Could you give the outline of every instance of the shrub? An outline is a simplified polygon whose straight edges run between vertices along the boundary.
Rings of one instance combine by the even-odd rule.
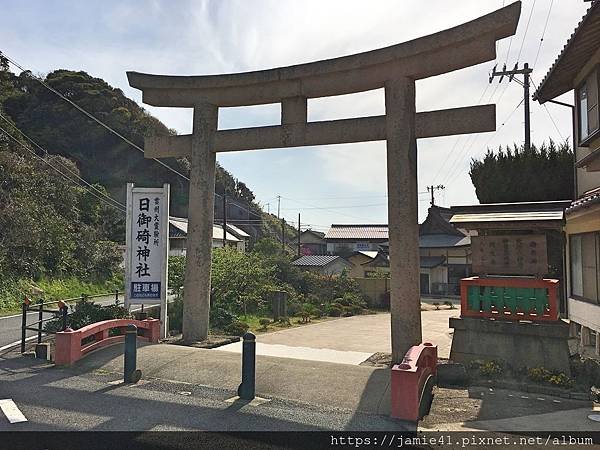
[[[343,312],[341,307],[335,304],[331,304],[327,309],[327,314],[332,317],[339,317],[341,316]]]
[[[172,290],[175,295],[179,295],[183,291],[185,275],[185,266],[186,258],[183,256],[172,256],[168,258],[169,269],[168,272],[168,288]]]
[[[285,317],[281,317],[278,322],[281,326],[288,327],[292,325],[288,316],[283,316]]]
[[[227,310],[223,308],[214,306],[210,310],[210,315],[209,319],[211,328],[225,330],[234,322],[238,321],[238,317],[234,314]]]
[[[542,367],[532,368],[528,369],[527,375],[530,380],[541,383],[546,383],[560,387],[569,388],[573,386],[574,380],[567,376],[566,374],[558,372],[553,372],[547,369]]]
[[[542,367],[536,368],[529,368],[527,372],[527,376],[531,381],[538,382],[547,382],[551,375],[552,375],[550,371]]]
[[[574,382],[574,381],[565,374],[563,373],[559,373],[549,377],[548,382],[559,387],[569,388],[573,386]]]
[[[224,329],[225,332],[232,335],[237,336],[242,336],[247,332],[249,328],[248,324],[244,322],[239,320],[235,320],[226,327]]]
[[[450,309],[454,309],[455,308],[453,302],[452,302],[448,300],[444,302],[444,305],[448,306]]]
[[[261,326],[261,330],[266,331],[268,327],[269,324],[271,324],[271,320],[267,318],[261,318],[260,320],[259,318],[259,323]]]
[[[499,362],[491,360],[485,361],[474,361],[471,365],[471,367],[477,369],[480,375],[484,377],[495,377],[500,375],[503,371],[503,367]]]
[[[440,304],[438,302],[434,302],[433,305],[434,305],[436,310],[439,310],[440,308]]]
[[[314,305],[310,303],[303,303],[300,312],[298,313],[302,319],[302,322],[305,323],[310,322],[311,317],[316,317],[320,316],[320,310]]]
[[[105,306],[104,307],[89,300],[80,300],[72,308],[73,312],[67,316],[67,326],[75,330],[83,327],[87,325],[106,320],[127,318],[132,317],[126,308],[117,304]],[[58,331],[62,329],[62,319],[58,318],[55,320],[49,321],[44,325],[44,330],[49,331]]]

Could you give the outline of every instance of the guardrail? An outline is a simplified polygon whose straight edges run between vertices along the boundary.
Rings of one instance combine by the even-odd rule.
[[[56,333],[56,345],[54,362],[58,365],[70,365],[77,361],[90,352],[103,347],[108,346],[121,341],[124,339],[127,326],[131,324],[136,325],[138,332],[138,337],[152,343],[158,343],[160,332],[160,319],[154,319],[137,320],[129,319],[112,319],[91,324],[76,330],[67,329]],[[111,330],[118,330],[116,335],[111,335]]]
[[[62,320],[61,332],[67,328],[68,307],[67,303],[89,299],[112,296],[115,295],[115,301],[119,301],[119,295],[124,293],[117,290],[115,292],[91,295],[83,294],[79,297],[70,298],[66,299],[46,302],[40,299],[34,303],[30,299],[26,297],[22,304],[21,346],[20,347],[21,353],[25,353],[26,335],[26,330],[37,331],[37,344],[41,343],[43,333],[54,334],[57,332],[50,330],[43,330],[42,323],[54,320],[60,317]],[[38,312],[38,321],[27,324],[27,315],[31,312]],[[57,305],[58,310],[47,309],[48,305]],[[51,317],[43,318],[45,312],[53,315]]]
[[[559,320],[558,293],[559,281],[555,279],[542,279],[507,277],[483,278],[475,277],[461,279],[461,317],[497,318],[507,320],[555,321]]]
[[[433,396],[432,391],[437,371],[437,346],[430,343],[423,343],[419,345],[411,347],[405,355],[401,364],[393,365],[391,372],[391,416],[399,419],[416,422],[429,413]]]

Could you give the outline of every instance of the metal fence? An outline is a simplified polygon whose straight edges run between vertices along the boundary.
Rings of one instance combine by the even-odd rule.
[[[43,323],[55,320],[59,318],[62,320],[60,331],[64,331],[67,327],[67,318],[69,314],[69,303],[104,297],[115,296],[115,302],[119,302],[119,296],[124,293],[117,290],[111,293],[107,293],[92,295],[83,294],[79,297],[70,298],[61,300],[46,302],[41,298],[34,302],[27,298],[23,301],[22,308],[21,345],[21,353],[25,353],[26,333],[27,330],[37,332],[37,344],[41,343],[43,333],[55,334],[57,331],[47,330],[43,330]],[[38,312],[38,320],[27,324],[27,315],[32,312]],[[52,317],[43,318],[44,313],[52,314]],[[56,309],[49,309],[51,305],[56,305]]]

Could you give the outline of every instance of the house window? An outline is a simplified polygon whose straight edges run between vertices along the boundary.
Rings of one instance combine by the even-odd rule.
[[[570,283],[572,296],[587,301],[594,303],[598,303],[600,299],[599,295],[600,273],[600,232],[572,235],[569,237],[570,247],[570,268],[571,278]]]
[[[579,139],[580,143],[585,141],[588,137],[597,131],[599,127],[598,94],[598,81],[596,69],[594,70],[579,88],[577,93],[578,103],[579,135]]]

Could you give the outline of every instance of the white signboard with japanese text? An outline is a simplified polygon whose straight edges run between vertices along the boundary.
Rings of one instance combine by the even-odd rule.
[[[137,188],[131,183],[127,183],[126,268],[125,306],[136,305],[161,305],[161,336],[166,338],[167,326],[166,322],[167,298],[167,287],[169,235],[169,185],[167,184],[160,188]]]

